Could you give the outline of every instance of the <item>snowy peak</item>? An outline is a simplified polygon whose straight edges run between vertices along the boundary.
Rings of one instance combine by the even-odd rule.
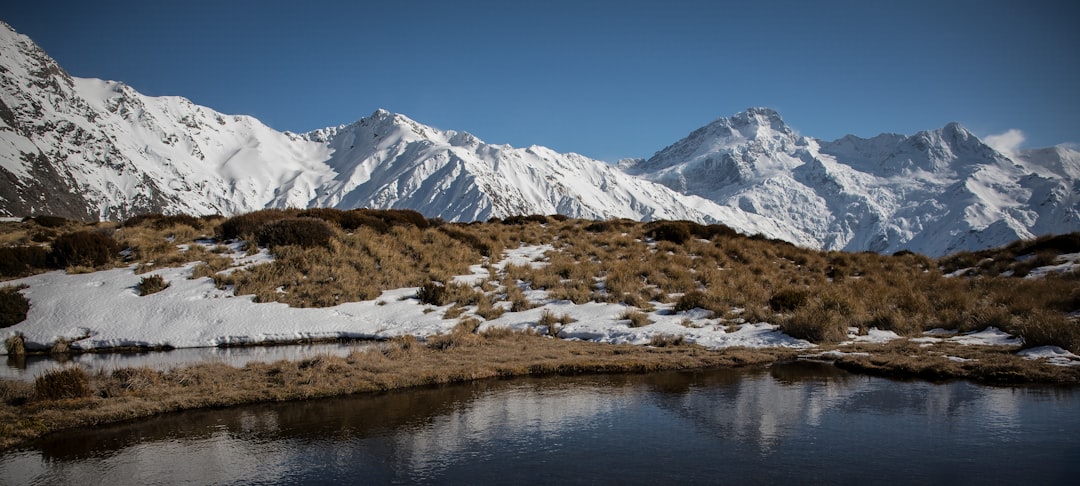
[[[809,247],[886,252],[908,249],[934,255],[1003,244],[1034,235],[1080,231],[1080,152],[1065,146],[1002,155],[957,123],[911,135],[884,134],[868,139],[849,136],[828,143],[797,134],[774,109],[754,108],[711,122],[645,160],[624,160],[615,166],[574,154],[562,154],[538,145],[525,148],[488,144],[468,133],[431,127],[381,108],[353,123],[297,134],[273,130],[252,117],[223,114],[180,97],[148,97],[119,82],[71,77],[31,40],[0,23],[0,215],[57,215],[83,219],[121,219],[147,212],[231,215],[265,208],[310,207],[408,209],[452,221],[470,221],[524,214],[558,214],[589,219],[627,218],[639,220],[681,219],[724,224],[746,233],[758,233]]]
[[[693,132],[685,138],[656,153],[653,157],[645,161],[621,164],[626,172],[658,182],[679,191],[716,200],[731,187],[744,185],[780,172],[788,172],[804,162],[795,154],[809,142],[786,125],[778,113],[768,108],[752,108],[728,118],[721,118]]]
[[[1007,159],[958,123],[952,122],[940,129],[919,132],[911,136],[884,134],[868,139],[849,135],[831,142],[820,142],[820,152],[834,157],[861,171],[882,176],[916,176],[920,174],[933,174],[962,172],[977,164],[1001,161]]]

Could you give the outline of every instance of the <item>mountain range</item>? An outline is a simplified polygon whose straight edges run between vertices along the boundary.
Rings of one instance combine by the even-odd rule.
[[[782,239],[801,246],[834,250],[889,252],[909,250],[932,255],[985,248],[1039,235],[1080,230],[1080,153],[1064,145],[1003,155],[958,124],[909,135],[884,134],[868,139],[851,136],[828,142],[797,134],[772,109],[756,108],[710,123],[646,159],[622,160],[616,165],[538,146],[520,148],[486,143],[467,132],[436,129],[382,109],[354,123],[301,134],[276,131],[250,116],[223,114],[180,97],[149,97],[120,82],[72,77],[31,40],[0,21],[0,215],[21,216],[48,214],[87,220],[118,220],[146,212],[231,215],[266,208],[309,207],[412,209],[451,221],[470,221],[524,214],[558,214],[585,219],[628,218],[638,220],[678,219],[725,224],[741,232]]]

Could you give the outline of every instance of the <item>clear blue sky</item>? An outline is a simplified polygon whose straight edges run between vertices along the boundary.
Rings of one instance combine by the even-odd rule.
[[[1076,1],[621,1],[454,1],[302,2],[229,0],[169,2],[155,0],[76,2],[8,0],[0,10],[0,18],[34,39],[73,75],[123,81],[148,95],[179,95],[228,114],[252,114],[274,128],[299,132],[357,120],[382,107],[439,128],[468,131],[489,142],[525,146],[536,144],[610,161],[623,157],[647,157],[710,121],[755,106],[773,107],[800,133],[829,140],[851,133],[867,137],[883,132],[912,133],[957,121],[982,136],[1020,129],[1029,148],[1080,140],[1080,2]]]

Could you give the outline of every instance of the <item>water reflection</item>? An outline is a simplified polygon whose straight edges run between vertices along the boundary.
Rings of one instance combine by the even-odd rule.
[[[90,477],[127,483],[332,482],[459,482],[540,483],[563,482],[776,482],[800,478],[831,482],[877,482],[899,478],[920,482],[954,477],[965,482],[1035,480],[1052,482],[1080,473],[1080,448],[1073,439],[1080,428],[1080,407],[1072,389],[1032,388],[990,388],[964,383],[935,384],[895,381],[851,375],[827,365],[802,364],[755,371],[721,370],[702,372],[489,381],[377,395],[182,413],[134,423],[65,433],[0,458],[0,477],[20,484],[70,482]],[[1024,471],[1009,465],[1025,464]]]
[[[168,351],[121,353],[87,353],[67,355],[39,356],[7,356],[6,366],[0,366],[0,379],[31,381],[47,371],[65,366],[77,365],[90,372],[104,371],[109,372],[118,368],[145,367],[163,371],[177,367],[203,363],[222,363],[241,368],[249,362],[272,362],[282,360],[300,360],[322,355],[328,355],[344,357],[354,350],[375,344],[364,342],[342,342],[321,344],[240,347],[224,348],[213,347],[203,348],[185,348]]]

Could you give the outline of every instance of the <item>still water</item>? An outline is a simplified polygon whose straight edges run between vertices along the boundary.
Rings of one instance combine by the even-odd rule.
[[[1071,388],[1024,387],[994,388],[959,382],[940,384],[896,381],[848,374],[825,364],[799,363],[755,371],[721,370],[704,372],[500,380],[365,396],[180,413],[127,424],[68,432],[0,456],[0,482],[14,484],[190,484],[351,483],[525,484],[786,483],[871,484],[924,483],[973,484],[1074,484],[1080,476],[1080,396]]]

